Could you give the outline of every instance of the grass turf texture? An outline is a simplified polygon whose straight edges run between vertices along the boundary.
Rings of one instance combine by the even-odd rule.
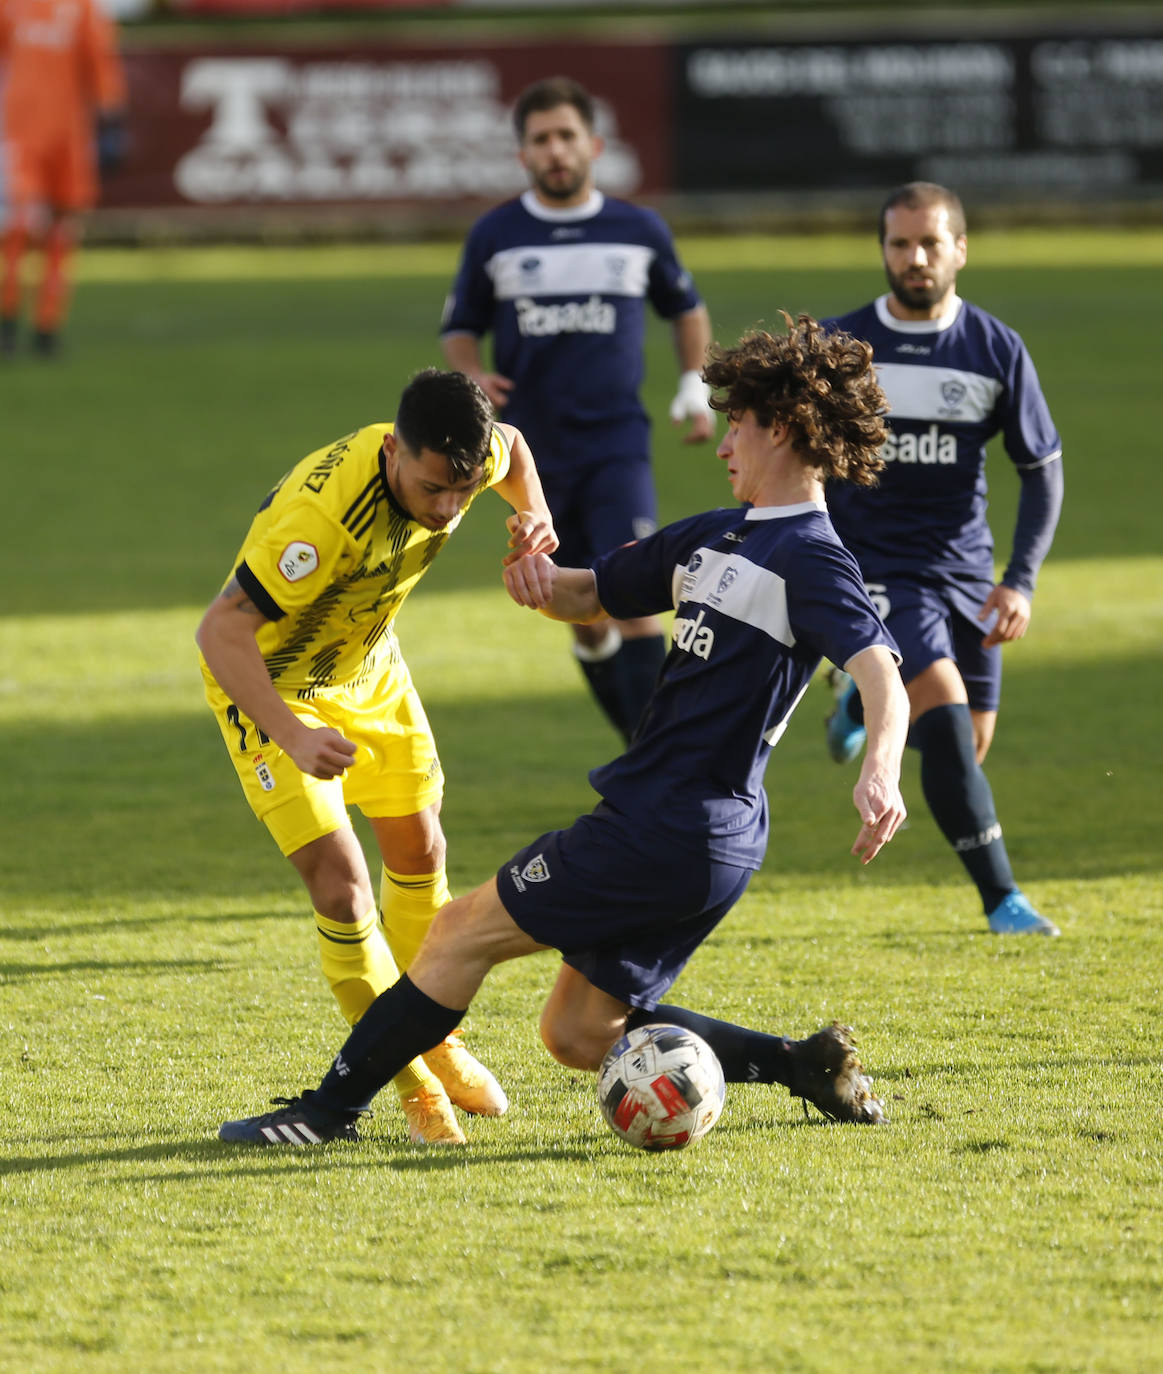
[[[1158,1217],[1161,912],[1157,720],[1163,610],[1154,407],[1159,254],[1151,239],[1043,238],[1039,253],[983,235],[963,282],[968,295],[1023,330],[1067,445],[1068,508],[1025,641],[1008,649],[1004,713],[989,768],[1020,881],[1065,932],[1060,942],[989,938],[974,896],[926,813],[909,759],[910,827],[868,871],[849,860],[852,776],[823,755],[824,686],[812,688],[768,770],[774,820],[769,864],[675,989],[687,1004],[798,1036],[836,1016],[853,1022],[893,1120],[877,1131],[807,1123],[783,1090],[732,1086],[718,1127],[693,1150],[664,1158],[628,1151],[600,1123],[590,1078],[561,1070],[539,1049],[534,1020],[555,969],[551,955],[499,969],[470,1015],[471,1039],[511,1093],[508,1117],[470,1122],[468,1150],[434,1155],[406,1146],[399,1109],[386,1100],[360,1146],[249,1154],[213,1140],[218,1121],[315,1082],[342,1037],[294,877],[244,807],[199,694],[191,634],[262,494],[294,459],[359,422],[387,417],[404,376],[439,357],[433,332],[451,253],[350,252],[258,255],[88,255],[65,358],[51,365],[20,357],[1,373],[8,576],[0,632],[0,735],[3,759],[0,961],[0,1366],[35,1371],[329,1369],[342,1363],[455,1371],[634,1370],[656,1361],[702,1370],[1129,1371],[1156,1363],[1163,1243]],[[442,745],[454,887],[480,882],[518,844],[590,805],[585,770],[615,748],[567,657],[566,632],[506,603],[498,579],[502,507],[484,497],[401,616],[401,637]],[[826,314],[880,290],[874,243],[690,245],[721,339],[783,306]],[[708,450],[687,450],[660,424],[656,460],[667,518],[730,499]],[[648,402],[662,417],[674,382],[668,335],[652,333]],[[1016,483],[1002,454],[993,463],[995,529],[1007,547]]]

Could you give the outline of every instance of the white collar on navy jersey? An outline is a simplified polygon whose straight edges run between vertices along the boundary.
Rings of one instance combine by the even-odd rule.
[[[888,309],[889,293],[885,293],[874,302],[879,321],[887,328],[903,333],[928,333],[941,332],[951,327],[958,318],[964,303],[960,297],[955,295],[948,312],[936,319],[924,320],[902,320],[891,314]]]
[[[554,223],[563,223],[592,218],[600,212],[604,204],[604,195],[599,191],[593,190],[586,202],[581,205],[557,209],[544,205],[537,197],[533,189],[528,189],[520,197],[523,208],[532,216],[543,221]]]
[[[744,519],[749,520],[766,520],[791,517],[815,511],[827,513],[827,507],[824,501],[809,501],[783,506],[752,507],[747,510]]]

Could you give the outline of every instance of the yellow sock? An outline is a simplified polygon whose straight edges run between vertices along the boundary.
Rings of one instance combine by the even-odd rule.
[[[399,971],[378,924],[377,912],[373,909],[357,924],[334,921],[315,913],[323,971],[343,1015],[350,1025],[354,1025],[378,996],[399,979]],[[392,1080],[400,1096],[407,1096],[422,1086],[434,1086],[437,1080],[418,1057]]]
[[[383,925],[389,947],[399,968],[404,971],[410,966],[436,913],[452,899],[444,866],[435,872],[407,875],[394,873],[384,865],[381,875],[380,904]]]

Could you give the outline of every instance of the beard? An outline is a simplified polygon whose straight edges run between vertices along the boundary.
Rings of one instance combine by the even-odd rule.
[[[588,174],[588,167],[576,170],[557,169],[551,181],[549,173],[540,173],[533,176],[534,187],[545,199],[565,201],[574,197],[585,185]]]
[[[930,283],[921,283],[909,282],[906,274],[897,275],[886,269],[886,276],[891,292],[904,307],[911,310],[925,310],[930,309],[943,299],[955,282],[955,271],[949,270],[932,273]]]

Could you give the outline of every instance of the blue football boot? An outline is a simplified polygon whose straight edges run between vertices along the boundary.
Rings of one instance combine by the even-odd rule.
[[[1040,934],[1056,938],[1061,932],[1052,922],[1036,911],[1021,891],[1013,890],[988,916],[989,929],[992,933],[1001,935],[1012,934]]]
[[[841,669],[831,668],[828,673],[828,681],[834,693],[834,707],[826,722],[827,747],[831,758],[838,764],[848,763],[855,759],[863,748],[866,740],[866,731],[863,723],[854,719],[850,711],[851,704],[858,696],[857,688],[851,677]]]

